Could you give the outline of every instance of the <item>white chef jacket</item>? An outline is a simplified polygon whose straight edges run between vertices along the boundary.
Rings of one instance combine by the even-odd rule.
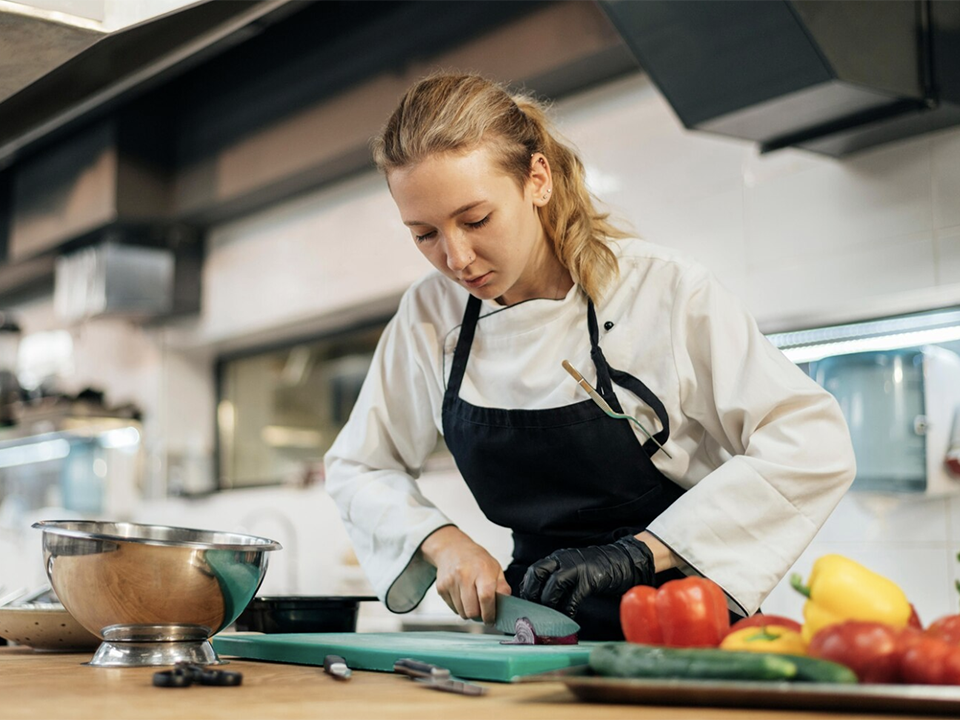
[[[666,248],[639,239],[612,243],[619,260],[619,277],[596,307],[602,350],[610,365],[638,377],[664,403],[670,422],[670,439],[652,459],[658,470],[687,491],[647,528],[683,559],[685,572],[712,578],[744,612],[753,614],[812,539],[854,479],[855,462],[848,430],[836,400],[808,377],[765,338],[739,301],[701,266]],[[325,457],[326,487],[338,506],[360,562],[379,597],[396,613],[416,608],[437,574],[417,550],[426,537],[451,521],[421,494],[416,481],[441,429],[442,401],[468,293],[437,272],[411,286],[379,342],[371,367],[348,422]],[[484,300],[460,393],[465,402],[484,407],[543,409],[579,403],[588,397],[560,365],[566,358],[596,387],[596,369],[590,357],[586,296],[575,285],[562,300],[534,299],[506,307]],[[631,392],[613,385],[625,413],[636,416],[652,433],[661,428],[654,412]],[[639,444],[647,439],[634,428]]]

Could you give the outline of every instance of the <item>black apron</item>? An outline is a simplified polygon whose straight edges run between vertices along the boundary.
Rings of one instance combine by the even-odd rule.
[[[469,296],[442,408],[443,437],[481,510],[494,523],[512,529],[514,542],[513,560],[504,572],[515,596],[528,566],[558,549],[610,543],[623,536],[638,534],[684,492],[656,468],[650,457],[660,449],[649,439],[641,446],[628,421],[610,418],[590,399],[572,405],[539,410],[484,408],[463,401],[459,394],[480,311],[481,300]],[[616,412],[623,412],[612,386],[613,382],[635,394],[654,410],[663,428],[653,436],[662,446],[669,438],[669,421],[663,404],[639,379],[608,366],[599,345],[598,325],[593,304],[588,301],[587,319],[598,392]],[[619,597],[587,597],[575,618],[581,626],[581,640],[622,640],[619,617]],[[658,584],[682,575],[676,570],[657,575]]]

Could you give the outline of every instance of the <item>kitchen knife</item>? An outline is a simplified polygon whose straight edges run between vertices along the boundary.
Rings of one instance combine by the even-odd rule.
[[[395,661],[393,669],[395,673],[403,674],[415,679],[420,678],[435,679],[439,680],[450,679],[450,670],[426,662],[411,658],[401,658]]]
[[[509,634],[515,634],[516,621],[520,618],[528,618],[538,636],[547,637],[559,637],[571,635],[579,632],[580,626],[568,616],[554,609],[516,597],[497,593],[496,598],[496,614],[495,627],[502,632]]]
[[[442,691],[455,693],[470,696],[480,696],[484,695],[488,692],[487,688],[476,684],[464,681],[452,679],[447,679],[425,678],[419,677],[413,679],[428,688]]]
[[[336,679],[343,680],[349,680],[352,675],[352,671],[347,665],[343,657],[331,654],[325,656],[323,666],[326,673],[332,676]]]

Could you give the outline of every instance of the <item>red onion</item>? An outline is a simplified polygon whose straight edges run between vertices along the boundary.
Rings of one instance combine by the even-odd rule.
[[[509,640],[504,640],[499,644],[508,645],[573,645],[578,643],[578,636],[576,633],[564,636],[542,636],[537,634],[531,621],[525,617],[517,618],[515,625],[515,636]]]

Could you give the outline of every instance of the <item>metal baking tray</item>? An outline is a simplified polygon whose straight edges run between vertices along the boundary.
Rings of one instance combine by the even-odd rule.
[[[784,709],[821,711],[864,712],[960,716],[960,686],[886,685],[875,684],[853,685],[795,682],[704,681],[673,679],[632,679],[601,677],[592,674],[587,666],[576,666],[563,670],[524,677],[519,682],[560,681],[582,701],[598,703],[620,703],[654,705]]]

